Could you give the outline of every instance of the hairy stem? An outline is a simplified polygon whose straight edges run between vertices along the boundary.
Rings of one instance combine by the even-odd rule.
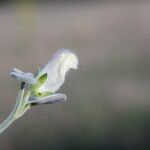
[[[0,124],[0,133],[1,133],[10,125],[18,118],[20,117],[20,113],[22,113],[20,111],[22,110],[22,106],[23,100],[25,89],[25,84],[23,81],[21,84],[21,88],[18,94],[18,95],[17,99],[16,104],[9,116],[6,118],[2,124]]]

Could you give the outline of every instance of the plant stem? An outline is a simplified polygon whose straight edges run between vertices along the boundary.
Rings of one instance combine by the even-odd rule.
[[[25,84],[23,81],[21,84],[21,88],[18,94],[17,100],[15,106],[9,116],[5,119],[3,123],[0,124],[0,133],[1,133],[10,125],[18,118],[20,117],[20,112],[22,108],[23,99],[25,90]]]

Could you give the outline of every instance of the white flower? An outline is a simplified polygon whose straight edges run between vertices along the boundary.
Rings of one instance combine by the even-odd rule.
[[[34,92],[35,96],[46,96],[50,94],[51,93],[55,93],[62,85],[64,83],[66,74],[69,70],[70,69],[77,69],[78,67],[78,59],[76,55],[71,51],[67,49],[61,49],[56,53],[48,63],[48,64],[41,69],[37,75],[35,84],[32,87],[32,88]]]
[[[32,73],[28,72],[27,73],[23,72],[22,71],[15,68],[12,69],[10,73],[11,76],[18,80],[20,84],[20,88],[17,99],[16,104],[12,112],[5,121],[1,124],[0,125],[0,133],[6,129],[10,124],[20,117],[29,109],[33,106],[38,105],[48,104],[52,104],[65,101],[68,97],[64,94],[60,93],[55,93],[61,86],[64,83],[66,74],[71,68],[73,69],[77,69],[78,67],[78,59],[76,55],[74,53],[67,49],[61,49],[55,54],[48,64],[44,67],[34,76]]]

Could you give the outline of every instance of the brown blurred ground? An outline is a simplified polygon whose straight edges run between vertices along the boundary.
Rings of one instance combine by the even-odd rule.
[[[141,149],[146,150],[150,148],[149,142],[150,138],[150,121],[149,117],[150,97],[150,58],[150,2],[143,1],[139,2],[126,2],[102,3],[98,2],[90,3],[72,3],[66,4],[36,3],[9,5],[1,6],[0,11],[0,78],[0,122],[9,114],[14,104],[18,88],[16,81],[9,76],[9,71],[14,67],[27,71],[35,72],[36,68],[43,65],[57,49],[66,47],[73,49],[78,53],[82,69],[70,72],[68,76],[65,84],[61,89],[68,97],[68,102],[61,104],[35,107],[28,112],[20,119],[7,129],[7,131],[0,135],[0,149],[7,150],[29,150],[33,149],[46,150],[72,150],[76,149],[87,150],[109,150],[113,150]]]

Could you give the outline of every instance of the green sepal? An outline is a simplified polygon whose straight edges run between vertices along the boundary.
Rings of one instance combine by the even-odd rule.
[[[46,72],[45,74],[44,74],[38,78],[37,82],[31,86],[31,90],[34,91],[38,91],[38,90],[45,82],[47,80],[47,76],[48,76]]]
[[[38,79],[36,83],[31,86],[31,92],[32,90],[31,95],[32,95],[36,97],[40,98],[51,95],[53,93],[49,91],[41,92],[40,93],[38,89],[46,82],[48,76],[46,72],[45,74],[41,75]]]

